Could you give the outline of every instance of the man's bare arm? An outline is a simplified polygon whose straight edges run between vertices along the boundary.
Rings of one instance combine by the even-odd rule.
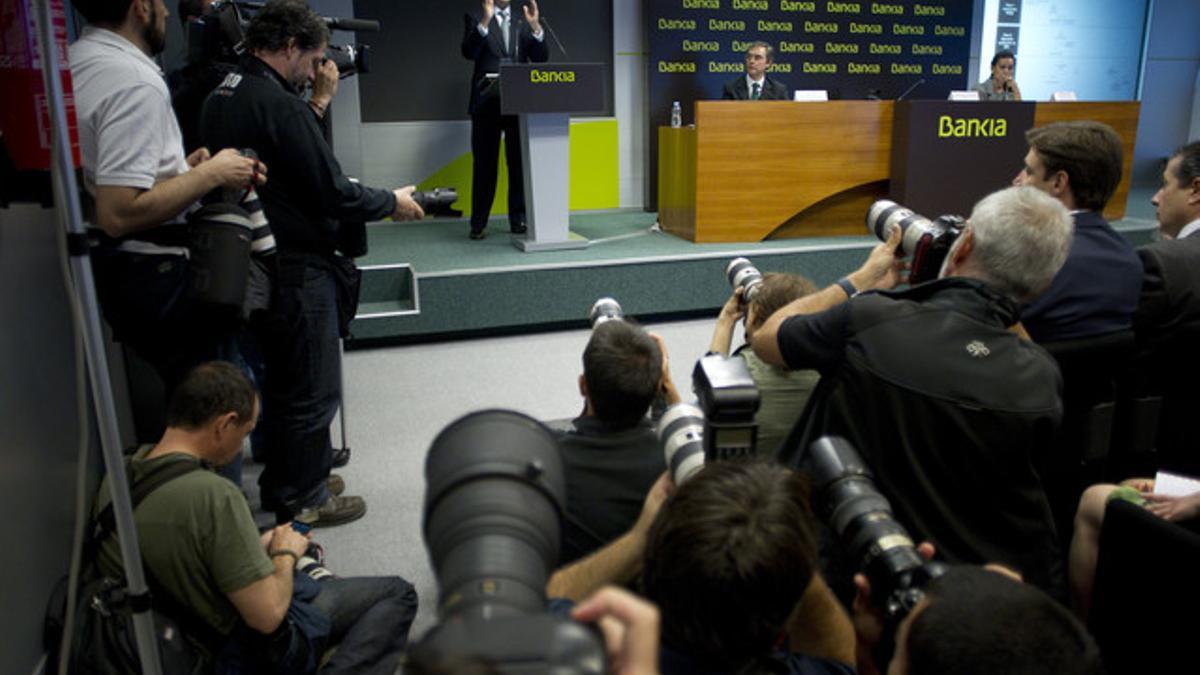
[[[785,320],[795,315],[819,313],[848,300],[849,296],[841,286],[834,284],[816,293],[797,299],[773,313],[754,334],[752,344],[753,351],[765,361],[780,366],[786,366],[778,342],[778,331]],[[891,289],[903,281],[904,262],[896,257],[896,250],[900,242],[900,229],[895,227],[889,240],[876,246],[861,267],[846,277],[858,291]]]
[[[283,554],[272,556],[273,573],[245,587],[226,594],[245,624],[260,634],[269,634],[275,631],[283,621],[291,602],[295,564],[307,549],[308,539],[292,529],[291,523],[275,527],[268,548],[272,551],[291,551],[295,556]]]
[[[158,182],[148,190],[130,187],[100,186],[96,187],[96,224],[112,237],[122,237],[149,229],[169,221],[214,188],[221,186],[236,188],[248,186],[253,179],[260,184],[265,182],[266,167],[260,162],[242,156],[235,149],[225,149],[210,159],[203,161],[187,172]]]
[[[578,602],[607,585],[624,584],[632,580],[639,571],[649,529],[663,503],[673,488],[669,474],[665,472],[652,487],[647,495],[641,515],[629,532],[588,556],[556,571],[548,580],[546,592],[548,597],[569,599]]]

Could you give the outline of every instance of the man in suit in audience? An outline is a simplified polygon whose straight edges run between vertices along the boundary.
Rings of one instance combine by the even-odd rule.
[[[1052,452],[1053,433],[1062,419],[1061,377],[1052,357],[1011,330],[1018,319],[1018,305],[1047,287],[1068,253],[1072,220],[1061,203],[1032,188],[1008,188],[980,201],[948,254],[940,278],[900,291],[891,291],[902,279],[902,263],[895,256],[899,232],[877,247],[859,270],[824,290],[795,301],[776,312],[753,334],[753,348],[765,361],[795,369],[816,368],[822,379],[787,446],[796,450],[783,461],[804,466],[810,444],[823,435],[843,436],[860,452],[901,523],[918,539],[931,541],[948,562],[1000,562],[1021,571],[1033,584],[1065,596],[1058,538],[1036,464]],[[830,581],[846,582],[844,572]]]
[[[1155,386],[1166,395],[1157,447],[1174,470],[1195,474],[1200,473],[1200,462],[1195,458],[1198,436],[1190,419],[1199,404],[1194,384],[1200,376],[1200,365],[1194,349],[1200,336],[1200,142],[1193,142],[1178,150],[1170,159],[1162,174],[1162,187],[1153,197],[1163,240],[1138,249],[1144,271],[1140,298],[1134,318],[1134,327],[1140,351],[1150,359],[1147,369],[1155,379]]]
[[[468,112],[472,119],[471,146],[473,155],[472,178],[472,202],[470,240],[483,239],[496,189],[501,135],[505,138],[505,153],[508,170],[508,215],[511,233],[518,234],[526,233],[526,215],[519,121],[516,115],[502,115],[498,82],[486,76],[498,74],[501,63],[545,63],[549,56],[536,0],[528,0],[522,6],[523,22],[509,0],[483,0],[480,17],[465,16],[465,29],[461,47],[462,56],[474,62]]]
[[[853,628],[846,614],[816,571],[817,546],[806,479],[784,467],[763,462],[715,462],[704,467],[676,489],[665,474],[647,494],[642,514],[626,534],[588,557],[555,572],[548,581],[547,596],[579,601],[606,584],[629,584],[641,573],[641,588],[646,598],[658,606],[663,623],[659,663],[662,674],[761,672],[820,674],[851,674],[854,661]]]
[[[680,400],[671,378],[665,345],[659,337],[624,319],[601,322],[593,331],[583,354],[583,373],[579,377],[579,388],[586,404],[581,416],[547,423],[556,434],[564,464],[568,495],[560,564],[565,564],[587,555],[621,535],[637,520],[646,492],[666,468],[653,423],[647,414],[660,392],[670,405]]]
[[[1122,169],[1122,150],[1120,138],[1109,125],[1091,121],[1056,122],[1025,133],[1029,148],[1022,167],[1012,184],[1032,186],[1054,197],[1070,210],[1074,218],[1074,235],[1069,257],[1048,289],[1021,310],[1021,322],[1031,337],[1040,343],[1096,337],[1130,329],[1141,283],[1141,267],[1133,248],[1101,215],[1120,182]]]
[[[789,100],[788,86],[779,81],[766,77],[766,72],[773,61],[774,49],[770,44],[757,40],[747,49],[745,57],[746,69],[745,75],[725,83],[722,100]]]

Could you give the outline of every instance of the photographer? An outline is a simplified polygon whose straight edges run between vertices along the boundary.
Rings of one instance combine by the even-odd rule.
[[[1035,463],[1046,456],[1062,414],[1060,374],[1049,355],[1011,330],[1018,320],[1018,303],[1030,299],[1046,288],[1066,257],[1071,236],[1071,216],[1059,202],[1031,188],[1009,188],[980,200],[947,256],[939,278],[901,291],[887,291],[903,281],[903,263],[894,256],[901,237],[897,227],[861,268],[833,286],[792,303],[775,313],[753,336],[754,350],[768,362],[795,368],[817,368],[823,381],[789,442],[784,459],[798,465],[806,463],[805,449],[821,435],[843,436],[859,449],[900,522],[917,538],[932,541],[950,563],[997,561],[1015,567],[1034,584],[1065,598],[1059,543]]]
[[[884,670],[895,675],[938,675],[946,673],[1057,675],[1098,675],[1104,672],[1098,648],[1081,623],[1044,592],[1022,582],[1012,571],[996,565],[981,566],[954,566],[926,587],[924,596],[897,628],[894,637],[895,648],[890,664],[860,660],[858,672],[867,675]],[[855,579],[860,591],[855,601],[855,618],[861,655],[868,654],[879,636],[880,625],[872,609],[869,585],[862,576]]]
[[[213,156],[203,147],[187,157],[160,69],[152,59],[165,48],[167,11],[162,1],[134,2],[127,0],[74,0],[72,4],[88,23],[79,39],[71,45],[69,53],[79,130],[80,153],[93,250],[92,255],[99,301],[117,340],[125,343],[152,365],[165,383],[167,397],[192,366],[213,358],[233,356],[233,325],[206,320],[183,295],[189,274],[185,213],[203,196],[217,187],[240,189],[265,181],[266,166],[229,148]]]
[[[362,498],[331,494],[326,484],[334,458],[328,429],[338,406],[341,365],[337,339],[356,310],[358,272],[349,260],[336,254],[340,220],[363,222],[388,217],[403,220],[422,218],[422,209],[411,199],[412,186],[392,191],[361,186],[345,177],[318,125],[316,114],[324,113],[319,99],[302,100],[300,94],[308,83],[327,78],[333,65],[324,61],[330,32],[322,18],[300,0],[271,0],[253,16],[245,32],[246,50],[238,67],[206,101],[200,122],[204,141],[250,148],[278,170],[259,195],[278,244],[279,271],[271,306],[257,329],[265,363],[264,470],[260,478],[264,509],[275,511],[280,522],[294,518],[318,526],[338,525],[361,517],[367,508]]]
[[[601,322],[593,331],[583,354],[583,373],[579,378],[579,388],[585,402],[584,413],[574,419],[552,421],[547,424],[556,434],[567,480],[567,505],[560,564],[566,564],[584,556],[617,538],[637,520],[644,496],[666,467],[653,425],[647,414],[655,397],[662,393],[670,405],[680,400],[671,378],[666,349],[662,339],[625,320]]]
[[[732,354],[744,360],[759,392],[760,404],[754,418],[758,428],[757,445],[760,456],[772,458],[777,455],[783,442],[797,422],[819,380],[819,374],[812,370],[789,370],[764,362],[750,347],[753,335],[776,310],[798,299],[818,291],[812,282],[798,275],[766,273],[749,303],[742,303],[743,288],[738,287],[724,305],[717,319],[709,353],[728,355],[736,322],[744,318],[744,333],[747,343]]]
[[[399,577],[328,578],[318,583],[300,570],[310,542],[288,522],[260,535],[242,492],[204,467],[224,465],[241,452],[243,442],[255,425],[259,406],[253,384],[230,363],[208,362],[193,369],[176,390],[167,409],[167,430],[155,446],[145,446],[127,462],[131,486],[165,480],[136,507],[134,517],[142,558],[158,608],[173,610],[173,617],[193,640],[200,641],[220,673],[315,673],[326,648],[337,646],[337,652],[323,664],[322,673],[392,672],[397,665],[417,609],[417,595],[411,584]],[[124,571],[117,536],[109,536],[99,544],[97,565],[105,574],[119,578]],[[101,513],[110,501],[107,477],[98,494],[94,511]],[[191,472],[171,473],[190,466]]]
[[[662,620],[662,645],[659,662],[662,673],[727,672],[850,673],[854,657],[853,629],[847,616],[815,570],[816,546],[806,480],[785,468],[759,462],[718,462],[707,465],[669,496],[671,481],[665,476],[651,490],[642,516],[628,534],[590,556],[554,573],[547,586],[548,596],[580,599],[606,584],[630,581],[640,565],[643,595],[659,607]]]

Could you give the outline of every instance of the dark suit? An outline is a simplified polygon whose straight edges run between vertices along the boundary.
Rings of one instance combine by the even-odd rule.
[[[488,87],[485,74],[498,73],[501,62],[546,62],[549,56],[547,45],[541,40],[536,39],[515,5],[510,5],[511,15],[509,48],[506,52],[499,22],[495,16],[491,19],[487,36],[482,36],[478,30],[479,18],[465,15],[465,28],[461,49],[463,56],[475,62],[468,111],[472,119],[472,139],[473,164],[471,230],[482,230],[486,225],[495,195],[501,135],[506,137],[506,156],[509,173],[508,206],[510,224],[523,224],[525,217],[522,164],[518,117],[501,115],[498,84]]]
[[[1041,343],[1088,338],[1130,329],[1141,286],[1141,265],[1132,247],[1097,212],[1085,211],[1074,214],[1074,235],[1067,259],[1047,290],[1022,310],[1021,321],[1035,342]]]
[[[722,95],[722,100],[750,100],[750,93],[745,74],[726,83]],[[763,83],[760,100],[787,100],[791,99],[787,86],[780,81],[765,77]]]
[[[1158,448],[1164,468],[1191,473],[1200,472],[1200,460],[1196,450],[1200,435],[1195,429],[1193,417],[1200,403],[1200,319],[1200,233],[1195,233],[1184,239],[1157,242],[1138,249],[1144,270],[1140,299],[1134,318],[1134,326],[1139,348],[1146,361],[1145,366],[1154,388],[1166,396],[1161,418]]]

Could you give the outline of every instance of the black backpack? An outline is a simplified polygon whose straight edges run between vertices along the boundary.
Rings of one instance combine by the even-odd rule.
[[[85,545],[66,675],[116,675],[142,672],[134,629],[133,616],[135,608],[149,604],[151,608],[163,673],[172,675],[211,672],[212,651],[220,646],[220,638],[212,629],[175,603],[154,579],[150,568],[144,568],[150,592],[145,598],[129,597],[124,579],[107,576],[99,571],[97,555],[101,543],[115,532],[115,519],[111,503],[91,523]],[[69,578],[63,577],[56,586],[48,604],[43,637],[47,655],[47,674],[58,674],[60,644],[63,638]],[[131,500],[133,510],[151,493],[173,479],[202,468],[199,463],[192,461],[173,461],[160,464],[131,485]],[[128,459],[125,465],[126,476],[131,472]]]

